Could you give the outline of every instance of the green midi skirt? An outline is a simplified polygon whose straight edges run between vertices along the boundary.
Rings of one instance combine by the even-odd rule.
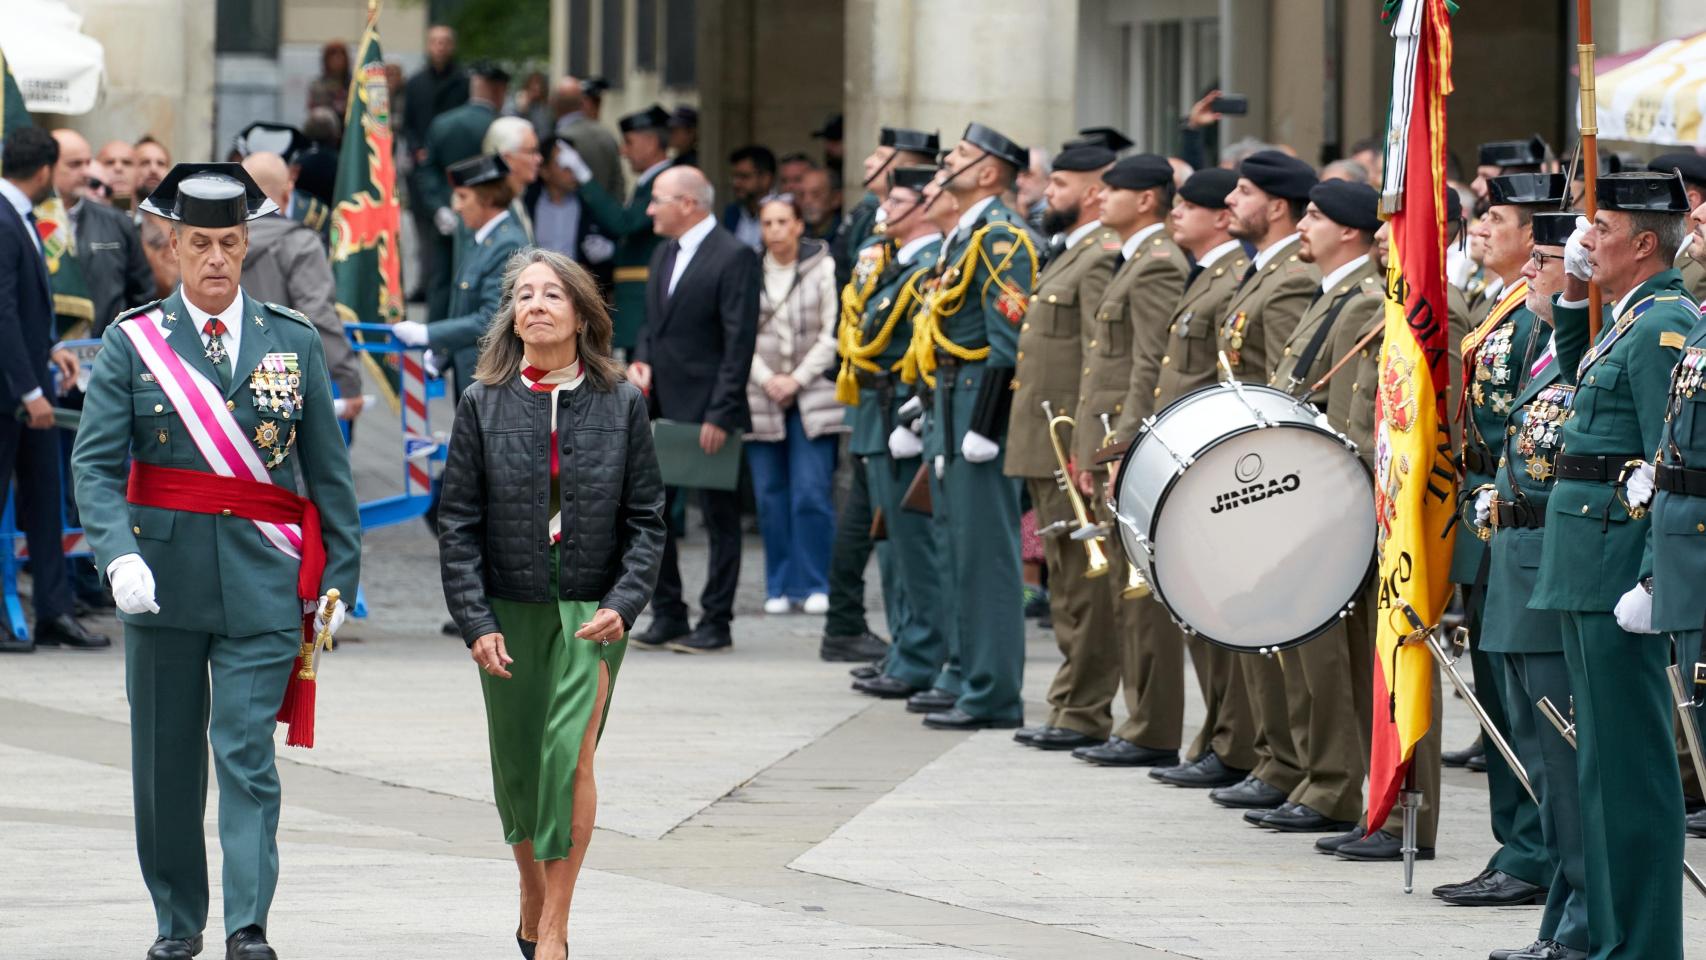
[[[574,779],[584,738],[597,697],[600,662],[608,665],[612,694],[628,638],[606,644],[574,637],[574,633],[596,613],[597,602],[524,603],[494,598],[490,601],[511,659],[509,680],[480,672],[487,717],[495,799],[508,845],[531,840],[536,861],[566,858],[570,850]],[[609,706],[607,697],[604,714],[598,718],[600,736]]]

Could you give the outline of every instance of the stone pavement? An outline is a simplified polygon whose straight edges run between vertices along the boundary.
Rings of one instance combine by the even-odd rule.
[[[1404,896],[1397,865],[1355,865],[1312,854],[1308,839],[1258,832],[1196,793],[1160,786],[1134,771],[1105,770],[1011,745],[1008,733],[952,734],[924,730],[894,702],[874,702],[847,691],[845,666],[818,662],[816,618],[762,616],[758,541],[749,537],[733,656],[700,658],[633,652],[623,668],[599,758],[600,816],[574,916],[571,954],[577,958],[793,960],[797,958],[1231,958],[1474,957],[1531,940],[1537,909],[1471,910],[1442,907],[1425,890],[1476,873],[1491,850],[1482,777],[1448,773],[1439,860],[1417,865],[1417,894]],[[323,670],[317,748],[283,748],[282,878],[269,932],[287,958],[513,958],[514,872],[491,803],[486,737],[475,672],[460,643],[437,632],[444,615],[432,539],[415,523],[369,533],[365,547],[368,620],[351,622]],[[154,926],[133,856],[122,656],[118,650],[93,654],[48,650],[0,664],[0,960],[140,957]],[[379,496],[396,471],[384,458],[396,427],[368,416],[357,452],[364,496]],[[1026,689],[1036,703],[1058,658],[1048,634],[1031,628]],[[1448,746],[1473,736],[1468,712],[1454,699],[1445,705]],[[1689,942],[1706,934],[1706,903],[1686,893]],[[699,582],[703,540],[685,546],[686,582]],[[210,856],[218,858],[209,800]],[[1706,845],[1690,844],[1691,855],[1706,863]],[[222,931],[217,894],[210,931]]]

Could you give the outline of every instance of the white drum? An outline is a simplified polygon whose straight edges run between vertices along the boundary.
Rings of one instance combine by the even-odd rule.
[[[1123,547],[1172,616],[1188,634],[1235,651],[1262,652],[1300,644],[1321,633],[1346,613],[1374,567],[1376,529],[1372,477],[1350,441],[1330,429],[1314,407],[1270,387],[1223,382],[1185,395],[1148,420],[1126,455],[1116,478],[1114,507]]]

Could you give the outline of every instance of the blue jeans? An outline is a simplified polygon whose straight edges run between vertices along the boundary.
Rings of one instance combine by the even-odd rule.
[[[802,601],[812,593],[828,593],[828,561],[836,525],[830,496],[838,443],[832,434],[815,439],[808,438],[796,406],[785,413],[786,437],[783,441],[758,442],[748,441],[744,444],[752,474],[759,524],[764,544],[767,597]]]

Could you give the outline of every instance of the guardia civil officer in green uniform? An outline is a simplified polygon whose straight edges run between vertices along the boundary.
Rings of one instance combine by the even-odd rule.
[[[880,128],[878,145],[864,160],[862,186],[866,191],[847,213],[840,234],[836,239],[834,253],[837,266],[838,288],[847,285],[862,250],[872,239],[881,236],[886,218],[881,206],[890,182],[889,171],[902,166],[934,165],[940,152],[939,133],[885,126]]]
[[[1143,418],[1190,392],[1218,381],[1219,320],[1251,263],[1239,241],[1231,235],[1232,214],[1226,202],[1239,181],[1235,171],[1213,168],[1194,172],[1181,187],[1167,222],[1173,241],[1192,258],[1186,286],[1166,325],[1164,352],[1153,360],[1147,347],[1134,358],[1127,398],[1115,429],[1121,438],[1135,437]],[[1244,693],[1238,654],[1193,638],[1187,639],[1173,626],[1172,630],[1188,648],[1205,706],[1205,720],[1186,753],[1186,765],[1152,767],[1149,776],[1182,788],[1211,788],[1239,783],[1255,764],[1253,719]],[[1174,695],[1182,712],[1184,697],[1182,688]]]
[[[422,265],[428,284],[428,319],[437,320],[446,316],[454,276],[458,219],[451,205],[453,187],[446,174],[451,165],[483,154],[482,144],[488,127],[498,117],[510,79],[504,68],[485,60],[470,67],[468,100],[433,119],[427,133],[425,161],[416,169],[412,183],[423,199],[422,206],[434,211],[433,220],[438,235],[420,238],[430,257]]]
[[[948,634],[950,661],[932,690],[912,697],[908,708],[936,708],[924,718],[927,725],[943,729],[1017,728],[1022,720],[1021,688],[1024,650],[1018,534],[1018,486],[1004,475],[1002,458],[1019,330],[1036,277],[1036,254],[1019,216],[1000,201],[1028,160],[1028,150],[989,127],[973,122],[944,161],[941,183],[961,211],[932,280],[927,309],[919,315],[903,374],[932,388],[932,404],[924,436],[924,458],[931,465],[933,517],[945,583],[939,616]]]
[[[344,604],[327,611],[327,588],[353,597],[359,581],[359,521],[347,454],[338,428],[319,334],[301,313],[247,297],[239,284],[249,220],[276,209],[238,164],[178,164],[141,207],[173,222],[172,245],[183,283],[170,297],[126,313],[108,328],[92,376],[72,460],[79,511],[98,562],[105,569],[125,628],[136,830],[141,871],[156,908],[158,940],[148,949],[149,960],[186,960],[201,950],[210,901],[203,834],[209,744],[219,785],[219,838],[224,855],[223,904],[228,959],[275,960],[265,934],[278,874],[279,781],[274,762],[274,722],[303,641],[304,606],[325,612],[335,632]],[[312,569],[323,544],[323,573]],[[317,508],[319,545],[309,514]]]
[[[300,171],[299,156],[310,144],[302,132],[288,125],[265,121],[258,121],[249,125],[234,138],[230,159],[238,163],[257,152],[269,152],[279,155],[291,169],[292,186],[287,207],[280,211],[286,217],[302,223],[317,233],[323,244],[328,244],[332,210],[323,202],[306,191],[294,188],[295,175]]]
[[[1063,658],[1047,693],[1050,712],[1042,724],[1017,731],[1016,742],[1051,751],[1103,744],[1112,728],[1111,704],[1119,682],[1119,650],[1115,619],[1116,596],[1101,588],[1111,569],[1103,542],[1077,542],[1066,536],[1078,527],[1072,496],[1085,497],[1062,486],[1076,481],[1067,471],[1077,436],[1099,430],[1095,423],[1050,428],[1051,416],[1073,417],[1079,402],[1084,357],[1083,339],[1111,277],[1120,246],[1119,234],[1101,224],[1102,173],[1115,162],[1114,152],[1100,145],[1070,143],[1053,159],[1045,191],[1044,231],[1064,238],[1061,251],[1041,269],[1018,332],[1011,412],[1004,461],[1005,475],[1023,481],[1043,534],[1053,632]],[[1091,550],[1100,566],[1091,567]]]
[[[1537,211],[1560,209],[1568,186],[1564,174],[1516,173],[1487,178],[1488,209],[1472,229],[1482,239],[1484,267],[1497,282],[1498,294],[1478,325],[1460,345],[1468,391],[1456,397],[1465,410],[1461,490],[1467,494],[1493,482],[1510,419],[1535,361],[1548,344],[1549,328],[1525,307],[1529,285],[1524,273],[1532,251],[1531,219]],[[1441,885],[1432,892],[1444,901],[1463,906],[1505,906],[1530,903],[1544,896],[1554,866],[1546,851],[1540,810],[1496,749],[1485,749],[1492,835],[1501,845],[1480,873],[1466,881]],[[1507,743],[1513,734],[1505,709],[1507,668],[1500,653],[1488,651],[1482,642],[1490,562],[1485,529],[1463,522],[1456,533],[1450,576],[1462,589],[1475,687],[1481,704]]]
[[[1226,201],[1233,214],[1232,236],[1253,244],[1258,251],[1219,320],[1219,335],[1233,378],[1263,384],[1275,374],[1282,348],[1320,289],[1320,272],[1299,257],[1297,228],[1317,180],[1312,166],[1275,149],[1253,154],[1240,165],[1238,182]],[[1302,782],[1303,774],[1290,727],[1280,655],[1241,655],[1240,669],[1255,722],[1256,767],[1239,783],[1211,791],[1211,799],[1225,807],[1249,809],[1275,809]]]
[[[1691,210],[1706,204],[1706,157],[1689,151],[1663,154],[1652,159],[1647,166],[1651,171],[1663,173],[1679,172],[1683,178]],[[1706,240],[1691,231],[1685,238],[1674,265],[1683,275],[1685,287],[1697,302],[1706,301]]]
[[[1250,809],[1244,819],[1259,826],[1284,832],[1345,832],[1355,825],[1362,808],[1361,785],[1367,771],[1368,744],[1360,732],[1370,707],[1362,688],[1372,681],[1372,590],[1365,590],[1354,610],[1316,638],[1288,653],[1283,676],[1303,778],[1282,803],[1272,810]],[[1306,214],[1299,223],[1299,258],[1323,273],[1319,292],[1282,348],[1271,385],[1326,410],[1329,396],[1328,377],[1342,355],[1335,346],[1384,318],[1384,277],[1373,251],[1374,236],[1380,227],[1378,193],[1366,184],[1331,179],[1312,187]],[[1359,453],[1372,454],[1372,445],[1359,443]]]
[[[1147,583],[1137,584],[1106,505],[1107,470],[1094,464],[1103,447],[1129,441],[1116,430],[1131,402],[1139,406],[1134,415],[1145,418],[1155,410],[1151,390],[1131,391],[1134,365],[1144,366],[1143,382],[1155,382],[1165,348],[1169,319],[1184,290],[1189,266],[1184,253],[1166,232],[1165,219],[1173,206],[1174,182],[1171,163],[1154,153],[1123,157],[1103,173],[1101,221],[1120,237],[1114,275],[1081,332],[1083,363],[1072,448],[1079,489],[1110,533],[1103,543],[1111,570],[1092,584],[1113,605],[1118,647],[1118,677],[1125,697],[1126,719],[1102,742],[1075,748],[1074,757],[1102,766],[1177,766],[1183,731],[1183,640],[1164,608],[1146,598]]]
[[[1494,953],[1518,960],[1540,960],[1560,956],[1584,957],[1589,944],[1576,750],[1546,720],[1537,705],[1544,697],[1562,712],[1569,710],[1571,687],[1563,650],[1562,630],[1557,611],[1528,609],[1542,553],[1546,507],[1555,479],[1554,463],[1574,389],[1575,371],[1557,364],[1555,351],[1548,347],[1531,363],[1531,375],[1514,400],[1506,431],[1494,441],[1500,446],[1492,486],[1468,491],[1477,528],[1490,530],[1490,562],[1480,644],[1505,670],[1503,689],[1511,742],[1538,797],[1541,830],[1552,872],[1543,885],[1549,889],[1536,941],[1525,948]],[[1538,212],[1532,216],[1533,252],[1522,273],[1527,282],[1526,306],[1549,343],[1554,297],[1563,287],[1563,247],[1575,225],[1574,213]]]
[[[861,256],[859,268],[877,271],[869,280],[855,271],[854,283],[872,288],[856,321],[844,323],[840,335],[842,370],[837,383],[839,396],[852,396],[850,451],[860,461],[873,507],[880,510],[887,539],[879,550],[886,613],[893,641],[873,675],[854,680],[853,689],[882,698],[905,698],[930,688],[947,657],[946,637],[939,616],[941,570],[929,516],[901,505],[906,488],[922,470],[922,443],[899,410],[913,392],[901,383],[899,371],[911,341],[914,317],[924,302],[924,284],[940,253],[942,234],[926,209],[925,190],[939,173],[934,165],[904,165],[885,171],[882,204],[887,228],[883,240],[895,245],[894,255],[878,269],[874,258]]]
[[[621,117],[618,122],[622,137],[621,152],[635,176],[634,190],[625,203],[608,192],[593,176],[592,169],[573,147],[559,147],[559,157],[569,167],[579,185],[577,191],[586,213],[616,245],[614,260],[614,347],[631,351],[645,317],[645,293],[651,257],[660,241],[654,231],[648,209],[653,198],[652,189],[656,176],[669,166],[669,113],[655,103],[648,108]]]
[[[1620,484],[1631,460],[1644,460],[1665,443],[1665,418],[1672,376],[1699,315],[1672,263],[1683,233],[1687,198],[1677,177],[1660,174],[1623,174],[1601,177],[1595,186],[1599,210],[1592,225],[1581,224],[1566,246],[1566,282],[1553,310],[1558,364],[1577,370],[1577,387],[1553,465],[1558,480],[1548,501],[1540,572],[1529,606],[1561,611],[1565,655],[1574,699],[1590,952],[1596,960],[1682,957],[1680,886],[1683,803],[1672,736],[1674,717],[1665,670],[1673,655],[1667,637],[1650,635],[1654,607],[1649,582],[1654,562],[1652,519],[1639,505],[1642,497]],[[1589,344],[1586,301],[1590,276],[1611,301],[1599,339]]]

